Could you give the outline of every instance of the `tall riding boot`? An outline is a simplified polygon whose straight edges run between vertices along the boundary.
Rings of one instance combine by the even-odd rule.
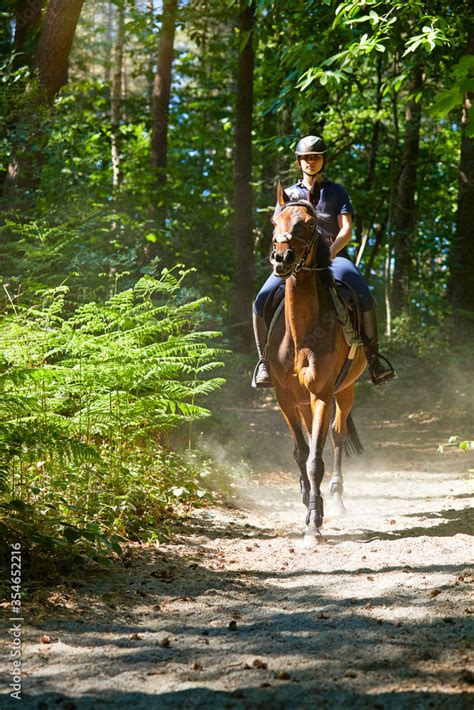
[[[362,339],[372,381],[376,385],[382,384],[392,379],[396,376],[394,369],[385,357],[381,356],[378,351],[378,329],[375,307],[368,311],[362,311]]]
[[[253,375],[252,384],[254,388],[272,387],[273,385],[269,370],[268,362],[266,358],[267,344],[267,329],[265,323],[264,318],[253,313],[253,324],[255,340],[259,359]]]

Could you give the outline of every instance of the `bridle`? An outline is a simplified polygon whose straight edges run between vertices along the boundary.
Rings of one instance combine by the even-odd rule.
[[[323,267],[319,267],[315,265],[306,267],[305,262],[307,257],[313,247],[317,247],[321,235],[315,223],[312,234],[309,240],[292,234],[291,232],[286,232],[273,238],[273,245],[284,243],[291,244],[292,241],[298,241],[305,244],[305,248],[301,257],[298,261],[292,268],[289,275],[295,274],[301,271],[322,271],[328,269],[328,266]],[[299,200],[292,202],[287,202],[282,206],[280,214],[288,207],[300,206],[304,207],[317,219],[316,210],[310,202],[305,200]]]

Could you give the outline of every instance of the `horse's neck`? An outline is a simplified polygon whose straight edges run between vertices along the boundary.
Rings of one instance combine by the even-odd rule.
[[[305,273],[303,277],[289,278],[285,288],[285,308],[286,326],[291,334],[296,351],[301,349],[310,347],[314,337],[315,329],[324,325],[325,321],[324,316],[329,308],[329,304],[326,291],[314,273]]]

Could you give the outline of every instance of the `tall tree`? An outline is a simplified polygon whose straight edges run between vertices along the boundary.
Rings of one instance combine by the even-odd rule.
[[[69,56],[77,24],[84,0],[49,0],[44,21],[33,65],[38,71],[39,82],[45,101],[50,104],[63,85],[67,82]]]
[[[468,131],[468,120],[472,118],[474,92],[465,92],[461,123],[462,127],[456,229],[452,246],[452,263],[451,267],[452,289],[452,304],[454,312],[455,336],[460,340],[469,333],[474,335],[474,241],[473,236],[474,214],[474,137],[472,127]],[[468,44],[468,55],[474,55],[474,28],[471,20]]]
[[[162,23],[159,35],[158,45],[157,68],[153,85],[153,103],[151,149],[151,163],[156,175],[157,185],[163,185],[166,180],[166,174],[168,143],[169,109],[172,73],[176,19],[178,4],[178,0],[164,0],[163,4]]]
[[[125,32],[124,4],[121,1],[117,6],[117,20],[114,50],[111,95],[111,150],[113,177],[113,185],[116,190],[123,183],[123,177],[121,165],[120,126],[123,73],[123,59]]]
[[[421,64],[416,64],[413,69],[410,93],[405,112],[405,138],[402,151],[401,165],[395,213],[394,248],[394,257],[395,261],[392,285],[392,307],[394,315],[398,315],[408,307],[411,270],[412,248],[414,239],[415,221],[415,202],[417,183],[417,174],[420,134],[421,108],[421,95],[423,84],[423,69]]]
[[[32,65],[37,74],[38,80],[38,89],[31,93],[30,101],[25,102],[25,107],[17,125],[16,134],[5,182],[5,189],[7,193],[15,184],[30,188],[35,185],[44,147],[44,123],[47,110],[63,85],[67,82],[68,64],[69,56],[79,16],[84,0],[49,0],[41,32]]]
[[[36,43],[41,23],[42,12],[47,0],[30,0],[28,3],[23,0],[17,0],[15,8],[15,30],[13,50],[15,54],[14,65],[17,67],[26,65],[30,66],[32,62],[35,53]]]
[[[235,252],[235,282],[231,307],[231,318],[233,323],[239,326],[240,335],[246,343],[251,340],[250,320],[253,289],[253,252],[254,248],[251,181],[252,173],[252,130],[254,51],[255,1],[240,0],[239,25],[239,49],[237,75],[236,115],[234,173],[234,230]]]

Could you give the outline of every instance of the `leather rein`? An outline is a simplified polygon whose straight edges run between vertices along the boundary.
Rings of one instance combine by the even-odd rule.
[[[321,234],[317,228],[317,224],[315,224],[312,235],[309,240],[292,234],[291,232],[286,232],[278,236],[273,238],[274,244],[279,244],[285,242],[289,244],[294,240],[305,244],[305,248],[302,256],[291,270],[291,274],[295,274],[302,270],[307,271],[322,271],[328,269],[329,266],[322,267],[312,266],[306,266],[305,263],[307,257],[313,247],[317,247]],[[280,214],[288,207],[301,206],[306,208],[317,219],[317,213],[310,201],[302,200],[291,202],[287,202],[282,206]]]

